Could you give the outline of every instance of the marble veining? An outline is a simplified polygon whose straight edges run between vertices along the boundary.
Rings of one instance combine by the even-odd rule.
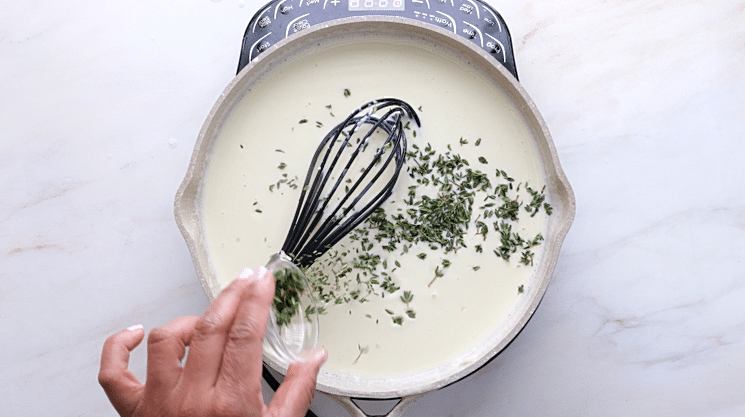
[[[745,120],[745,1],[704,2],[695,0],[518,2],[495,0],[490,3],[504,16],[513,37],[519,78],[545,118],[577,198],[577,213],[545,298],[527,327],[505,351],[470,377],[416,400],[404,416],[745,416],[745,266],[742,255],[745,244]],[[0,7],[0,371],[0,415],[115,416],[96,380],[100,347],[108,334],[141,322],[147,331],[181,315],[200,314],[208,304],[173,218],[173,198],[187,168],[192,146],[211,106],[234,75],[243,32],[251,16],[264,4],[258,0],[114,1],[71,0],[66,2],[9,0]],[[319,393],[312,407],[320,416],[344,416],[341,406]],[[141,346],[132,356],[131,369],[144,380],[146,350]]]

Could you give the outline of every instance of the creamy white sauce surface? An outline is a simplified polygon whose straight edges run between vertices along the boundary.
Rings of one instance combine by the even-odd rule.
[[[258,85],[248,91],[224,127],[210,155],[203,180],[201,196],[205,241],[209,251],[211,268],[224,287],[244,268],[264,264],[282,245],[293,216],[310,158],[324,135],[359,105],[379,97],[397,97],[417,108],[423,125],[415,137],[408,135],[409,144],[430,145],[444,154],[449,143],[453,151],[468,159],[472,167],[489,174],[495,184],[494,169],[504,170],[517,181],[539,190],[545,185],[529,129],[512,99],[480,73],[434,49],[411,42],[371,38],[327,45],[276,68]],[[355,302],[330,307],[320,321],[321,342],[331,353],[324,371],[363,377],[391,377],[427,371],[462,358],[485,341],[504,320],[521,296],[517,287],[529,284],[534,268],[519,264],[519,252],[507,263],[492,252],[499,244],[499,234],[492,231],[486,242],[471,224],[466,242],[469,247],[446,255],[434,250],[423,261],[415,256],[428,248],[414,247],[405,255],[377,250],[392,263],[397,259],[402,266],[393,273],[400,292],[362,304]],[[545,213],[532,218],[523,210],[515,230],[530,238],[545,231]],[[403,174],[389,205],[400,204],[411,180]],[[415,294],[409,307],[417,313],[414,320],[405,315],[407,306],[398,298],[405,289]],[[445,257],[453,263],[443,276],[430,285],[435,268]],[[285,174],[300,185],[296,190],[282,183],[270,193],[269,187]],[[402,325],[394,324],[386,309],[405,317]],[[483,244],[483,254],[473,251],[474,244]],[[539,262],[542,252],[538,245],[534,261]],[[529,203],[529,196],[521,191],[520,198]],[[486,157],[487,164],[478,163],[479,156]],[[467,139],[468,145],[459,145],[459,138]],[[481,137],[480,147],[473,145]],[[352,94],[345,98],[345,88]]]

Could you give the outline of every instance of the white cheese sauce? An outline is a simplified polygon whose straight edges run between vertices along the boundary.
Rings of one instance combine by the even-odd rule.
[[[409,146],[430,144],[442,154],[448,147],[470,161],[471,167],[487,173],[495,184],[494,171],[498,168],[538,191],[545,185],[531,133],[513,99],[480,72],[435,49],[409,41],[368,36],[363,40],[351,40],[322,46],[277,67],[247,93],[225,125],[209,156],[201,190],[201,213],[212,272],[225,287],[243,268],[263,264],[281,248],[291,221],[310,159],[323,136],[360,104],[379,97],[397,97],[419,109],[422,126],[415,137],[409,132]],[[529,285],[534,268],[520,264],[519,252],[508,262],[496,256],[493,251],[499,244],[499,234],[492,230],[485,242],[477,233],[472,220],[465,239],[468,247],[447,255],[434,250],[423,261],[415,255],[428,249],[421,244],[405,255],[374,249],[391,263],[396,259],[401,265],[393,275],[401,291],[363,304],[356,302],[330,306],[320,320],[320,342],[331,353],[324,371],[353,376],[391,377],[427,371],[461,359],[491,335],[522,296],[517,287]],[[545,213],[532,217],[521,209],[520,221],[512,228],[529,238],[545,231]],[[403,173],[390,205],[401,203],[411,179]],[[446,257],[453,264],[430,286],[436,266]],[[286,183],[269,190],[285,174],[301,186],[293,190]],[[404,289],[413,292],[414,300],[407,306],[399,299]],[[387,309],[404,318],[402,325],[394,324]],[[475,253],[473,245],[483,244],[484,253]],[[417,313],[413,320],[404,313],[409,308]],[[539,262],[542,250],[537,246],[534,262]],[[526,203],[531,200],[525,191],[519,197]],[[477,162],[482,155],[488,164]],[[461,137],[469,144],[458,144]]]

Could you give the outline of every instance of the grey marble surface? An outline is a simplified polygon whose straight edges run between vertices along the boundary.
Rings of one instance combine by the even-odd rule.
[[[594,1],[528,2],[491,1],[510,26],[521,81],[545,117],[577,199],[577,214],[543,303],[524,331],[502,354],[468,379],[422,397],[404,412],[404,416],[745,416],[745,266],[742,259],[745,246],[745,118],[745,1]],[[208,304],[173,218],[173,197],[186,169],[196,136],[212,104],[234,75],[243,30],[262,1],[71,0],[64,2],[3,0],[0,11],[0,416],[115,416],[96,379],[101,344],[109,334],[139,322],[151,329],[181,315],[200,314]],[[337,404],[319,393],[312,407],[321,416],[346,415]],[[134,352],[130,368],[144,380],[145,354],[143,346]]]

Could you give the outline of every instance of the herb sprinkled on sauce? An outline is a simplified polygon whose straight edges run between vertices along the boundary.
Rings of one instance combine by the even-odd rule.
[[[406,262],[424,262],[433,266],[428,287],[434,287],[438,279],[448,279],[450,268],[458,259],[441,258],[438,265],[431,265],[428,255],[441,256],[467,249],[477,254],[484,253],[485,246],[498,258],[511,263],[514,254],[520,265],[532,266],[536,258],[535,249],[544,240],[541,235],[525,237],[516,226],[522,213],[534,217],[540,212],[550,215],[553,209],[546,200],[545,187],[538,191],[526,183],[518,183],[503,170],[490,168],[491,175],[473,166],[450,146],[444,151],[438,151],[431,144],[410,143],[405,166],[410,184],[403,200],[398,202],[398,206],[386,205],[375,210],[369,218],[349,234],[344,245],[335,247],[304,271],[319,301],[318,314],[324,314],[330,306],[351,303],[365,303],[375,297],[384,298],[393,295],[406,305],[405,314],[397,314],[391,309],[384,309],[395,325],[404,326],[404,318],[414,319],[418,314],[410,307],[415,295],[411,290],[399,292],[406,279],[396,272],[402,265],[397,255],[406,255],[413,246],[428,250],[414,255]],[[291,291],[283,288],[280,312],[291,311],[292,303]],[[268,188],[272,191],[284,184],[296,189],[295,179],[290,179],[285,172],[282,177]],[[466,242],[469,235],[476,236],[482,242],[468,247]],[[470,141],[462,137],[455,141],[461,146],[468,146]],[[478,156],[481,166],[489,164],[485,156]],[[288,279],[278,282],[278,287],[295,282]],[[480,146],[482,139],[477,138],[471,146]],[[481,265],[467,267],[477,273]],[[350,97],[351,91],[344,88],[344,97]],[[521,187],[527,195],[525,200],[520,194]],[[279,167],[283,171],[287,164],[281,163]],[[300,124],[307,123],[308,119],[301,119]],[[404,129],[412,130],[407,122]],[[416,129],[410,134],[416,138]]]

